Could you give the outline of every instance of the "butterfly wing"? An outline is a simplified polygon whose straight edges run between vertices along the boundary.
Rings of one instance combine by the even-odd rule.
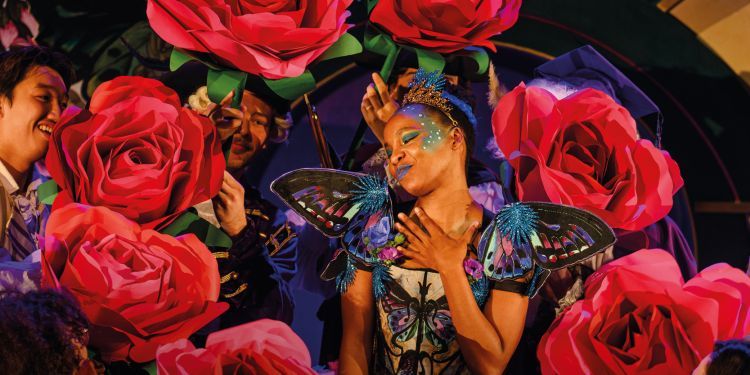
[[[343,248],[357,259],[370,263],[374,261],[368,252],[367,246],[364,242],[365,235],[378,225],[389,232],[393,225],[391,202],[386,183],[376,177],[364,174],[330,169],[312,168],[305,168],[286,173],[271,183],[271,188],[287,205],[298,213],[310,224],[326,236],[341,238]]]
[[[492,225],[487,227],[480,238],[478,250],[478,258],[482,263],[486,274],[490,279],[499,280],[518,278],[533,268],[533,251],[528,244],[514,247],[507,236],[504,236],[498,224],[494,220]]]
[[[358,210],[353,201],[352,190],[356,189],[356,183],[361,178],[361,174],[328,169],[304,168],[286,173],[271,183],[271,190],[281,198],[288,206],[299,214],[310,224],[328,237],[339,237],[346,231],[351,220]]]
[[[586,259],[614,244],[615,240],[614,232],[604,221],[587,211],[567,206],[549,203],[529,202],[520,205],[531,210],[531,219],[517,226],[522,227],[526,224],[530,227],[517,233],[501,222],[500,217],[506,206],[487,229],[483,233],[479,243],[478,256],[482,262],[487,276],[494,280],[502,280],[520,277],[532,269],[534,263],[547,270],[553,270],[570,266]],[[521,241],[513,241],[514,237],[524,239]]]
[[[393,335],[397,337],[397,340],[403,342],[407,341],[415,335],[418,327],[416,323],[418,318],[417,311],[411,307],[418,302],[396,285],[395,285],[392,291],[384,296],[380,301],[384,311],[387,315],[387,323]]]
[[[529,203],[539,216],[539,224],[536,231],[530,238],[530,243],[534,250],[536,263],[543,268],[550,270],[554,270],[570,266],[587,259],[613,245],[616,240],[614,232],[602,219],[587,211],[568,206],[548,203]]]

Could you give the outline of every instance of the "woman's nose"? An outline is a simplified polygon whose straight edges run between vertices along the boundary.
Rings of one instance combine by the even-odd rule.
[[[395,165],[393,166],[398,166],[399,162],[404,158],[404,154],[403,152],[394,150],[389,159],[390,164]]]

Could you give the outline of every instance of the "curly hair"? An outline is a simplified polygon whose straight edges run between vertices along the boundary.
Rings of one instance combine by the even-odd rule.
[[[86,344],[89,325],[88,320],[81,310],[76,300],[67,291],[50,289],[25,293],[10,291],[0,291],[0,374],[72,374],[82,361],[80,347]]]

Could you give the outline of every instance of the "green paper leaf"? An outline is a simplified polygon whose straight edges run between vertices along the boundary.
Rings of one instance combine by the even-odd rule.
[[[213,102],[219,104],[230,92],[234,90],[235,94],[233,98],[232,107],[239,108],[247,79],[247,73],[234,70],[223,70],[209,69],[207,76],[207,87],[209,99]]]
[[[145,370],[150,375],[157,375],[157,368],[156,361],[152,361],[143,365],[143,370]]]
[[[430,72],[437,71],[441,74],[446,64],[445,58],[440,54],[435,52],[429,51],[423,49],[415,48],[416,53],[419,67],[423,68],[426,72]]]
[[[362,46],[355,36],[345,32],[340,38],[317,59],[319,61],[324,61],[336,58],[358,54],[362,52]]]
[[[396,44],[389,36],[382,33],[372,31],[371,29],[368,29],[365,35],[364,46],[367,50],[381,55],[388,56],[394,52],[398,48]]]
[[[176,48],[174,48],[170,57],[169,67],[171,71],[175,71],[179,69],[183,65],[188,62],[195,59],[195,58]]]
[[[47,205],[52,205],[59,191],[59,187],[54,180],[50,180],[43,183],[37,188],[37,192],[39,200],[43,203]]]
[[[401,46],[398,46],[388,54],[380,71],[380,75],[385,82],[387,82],[391,74],[397,58],[401,50]]]
[[[273,80],[264,78],[263,79],[269,88],[282,98],[292,101],[315,88],[316,83],[315,79],[310,71],[306,70],[301,76]]]
[[[484,48],[478,47],[469,47],[465,49],[469,54],[472,59],[476,62],[477,66],[477,74],[484,74],[488,69],[490,60],[488,54]]]
[[[209,247],[220,248],[229,248],[233,245],[230,237],[220,229],[215,227],[192,211],[188,210],[167,227],[160,232],[166,234],[173,236],[189,233],[193,233]]]

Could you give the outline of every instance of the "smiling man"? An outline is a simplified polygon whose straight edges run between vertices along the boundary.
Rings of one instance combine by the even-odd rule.
[[[50,135],[67,103],[67,91],[74,72],[69,60],[62,55],[41,47],[25,47],[0,53],[0,226],[0,258],[7,257],[8,253],[15,260],[20,260],[38,248],[37,237],[42,227],[43,206],[37,199],[37,189],[41,182],[34,174],[35,163],[44,157],[47,151]]]

